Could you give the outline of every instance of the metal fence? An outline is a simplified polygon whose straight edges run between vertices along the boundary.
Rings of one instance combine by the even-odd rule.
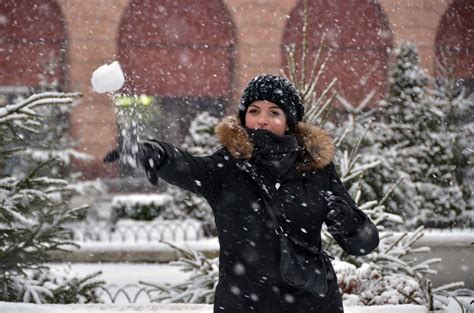
[[[97,291],[97,293],[100,298],[105,304],[116,303],[120,304],[133,303],[151,303],[153,298],[156,293],[156,289],[153,289],[147,286],[136,284],[127,284],[123,286],[119,286],[115,284],[101,286]]]
[[[205,237],[204,234],[203,224],[199,221],[193,220],[164,220],[160,221],[147,222],[139,221],[121,221],[115,224],[103,222],[95,223],[78,223],[70,225],[69,228],[73,233],[73,240],[80,242],[156,242],[164,240],[167,241],[178,241],[182,240],[186,241],[195,240],[199,240]]]

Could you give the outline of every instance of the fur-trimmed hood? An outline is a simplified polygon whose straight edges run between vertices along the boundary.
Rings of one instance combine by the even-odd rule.
[[[315,170],[323,168],[329,164],[333,159],[335,148],[330,135],[323,129],[307,123],[299,122],[296,126],[293,133],[300,146],[304,148],[303,153],[303,161],[298,164],[298,170],[301,171]],[[215,128],[215,133],[218,139],[219,143],[226,147],[232,156],[237,159],[249,160],[252,156],[253,150],[253,145],[247,133],[237,117],[230,116],[223,119]]]

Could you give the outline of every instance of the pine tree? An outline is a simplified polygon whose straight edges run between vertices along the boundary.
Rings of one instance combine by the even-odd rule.
[[[66,180],[45,176],[54,160],[47,160],[27,171],[11,173],[7,167],[13,155],[18,154],[28,148],[25,133],[39,133],[45,117],[38,113],[40,107],[48,106],[71,105],[81,94],[73,93],[66,94],[54,92],[47,92],[34,95],[22,101],[0,108],[0,141],[2,145],[0,152],[0,226],[0,301],[34,301],[38,303],[44,302],[79,301],[88,302],[97,300],[94,290],[103,283],[99,281],[89,281],[95,274],[83,280],[76,280],[66,277],[59,282],[49,275],[50,271],[44,264],[48,259],[48,251],[66,250],[68,246],[74,246],[70,231],[64,227],[66,223],[77,220],[84,211],[84,207],[72,208],[68,207],[68,201],[75,192]],[[78,291],[75,295],[64,296],[72,290]]]
[[[39,164],[51,159],[58,160],[50,165],[46,172],[49,177],[62,178],[69,178],[71,175],[69,166],[72,159],[75,159],[84,161],[91,160],[91,156],[73,149],[77,145],[70,136],[70,128],[69,119],[71,110],[75,107],[78,102],[71,103],[58,103],[54,105],[45,105],[36,107],[35,113],[42,116],[41,122],[36,125],[35,129],[26,130],[18,129],[17,136],[21,137],[26,148],[22,150],[9,161],[9,173],[15,175],[30,171],[38,166]],[[42,65],[43,69],[43,73],[39,74],[38,87],[32,89],[26,94],[17,95],[13,101],[15,103],[23,101],[32,93],[58,92],[59,88],[57,79],[48,80],[48,77],[44,73],[48,72],[53,75],[55,68],[55,63],[51,62]],[[41,169],[39,174],[43,174]]]
[[[382,184],[382,191],[387,190],[386,182],[395,181],[401,177],[403,181],[388,203],[390,209],[405,216],[409,226],[427,225],[436,226],[443,226],[454,225],[458,217],[463,214],[466,206],[461,188],[454,173],[456,168],[453,142],[457,135],[447,127],[445,121],[446,117],[439,102],[434,100],[428,86],[428,77],[420,67],[417,51],[414,45],[407,43],[403,43],[396,51],[396,63],[391,75],[389,91],[386,101],[382,102],[380,111],[381,123],[377,123],[377,130],[381,137],[380,155],[386,157],[389,168],[381,174],[381,180],[374,182]]]
[[[455,134],[453,142],[453,163],[455,167],[455,176],[462,188],[464,199],[469,210],[472,212],[474,205],[474,195],[472,191],[472,186],[474,182],[474,171],[472,165],[474,161],[474,93],[468,94],[465,88],[462,84],[455,76],[456,59],[449,52],[441,53],[441,57],[437,65],[438,72],[435,84],[434,93],[434,100],[443,111],[445,116],[445,127],[447,127],[448,131]]]

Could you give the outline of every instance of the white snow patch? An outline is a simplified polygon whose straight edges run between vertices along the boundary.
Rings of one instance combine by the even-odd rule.
[[[168,264],[150,263],[71,263],[67,264],[61,263],[48,263],[48,266],[55,271],[60,271],[69,267],[77,276],[82,277],[101,270],[102,272],[98,279],[104,280],[107,285],[113,285],[124,286],[128,284],[137,284],[141,281],[157,282],[164,283],[181,283],[189,278],[190,274],[182,271],[180,267]]]
[[[132,207],[137,204],[145,206],[153,205],[156,206],[163,206],[169,203],[172,199],[171,195],[163,194],[127,194],[129,195],[114,196],[112,200],[112,206],[115,207],[123,206],[128,207]]]

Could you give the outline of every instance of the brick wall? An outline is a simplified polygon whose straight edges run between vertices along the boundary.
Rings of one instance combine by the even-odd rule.
[[[73,138],[80,140],[80,150],[96,156],[97,160],[86,163],[75,163],[76,168],[82,170],[85,178],[110,177],[116,175],[116,168],[102,165],[101,157],[116,144],[116,122],[110,96],[97,94],[91,91],[90,76],[99,65],[118,59],[118,36],[122,17],[129,4],[128,0],[56,0],[63,15],[67,35],[66,40],[67,50],[66,61],[67,77],[67,89],[83,92],[84,97],[80,105],[76,107],[71,118]],[[299,1],[295,0],[222,0],[229,13],[235,37],[234,65],[231,71],[232,89],[231,93],[232,103],[236,103],[244,86],[254,76],[264,73],[278,73],[283,63],[281,48],[284,31],[290,14]],[[404,40],[414,41],[418,45],[422,64],[431,73],[434,68],[434,48],[436,35],[441,18],[451,2],[447,0],[380,0],[379,4],[387,18],[393,37],[394,45]],[[235,105],[227,108],[228,113],[235,111]]]

